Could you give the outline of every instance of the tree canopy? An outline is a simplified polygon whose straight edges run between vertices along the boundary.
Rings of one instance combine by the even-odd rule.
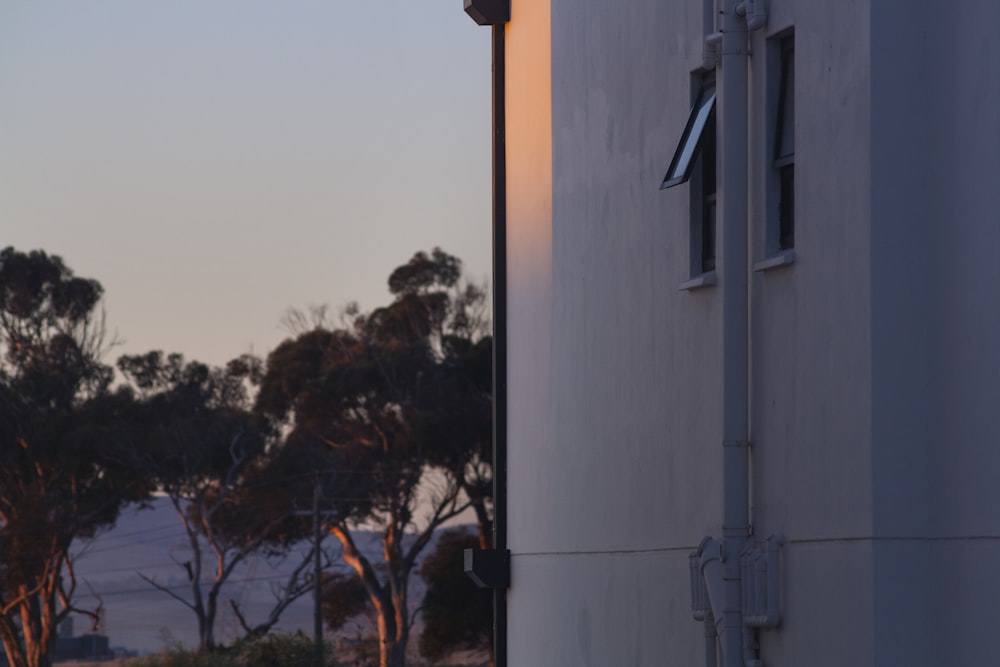
[[[96,614],[95,610],[78,610],[72,602],[76,584],[70,550],[73,540],[90,537],[114,523],[124,502],[143,500],[151,490],[148,484],[132,475],[117,454],[133,435],[130,415],[131,394],[109,389],[113,371],[102,362],[104,335],[102,319],[95,313],[103,291],[98,281],[75,277],[59,257],[37,251],[22,253],[8,247],[0,253],[0,543],[4,556],[0,569],[0,635],[10,663],[18,667],[48,667],[59,621],[73,611]]]
[[[482,376],[484,352],[489,350],[480,311],[486,291],[475,286],[460,287],[461,262],[437,248],[431,254],[419,253],[392,273],[388,282],[394,301],[335,329],[319,327],[284,342],[269,356],[257,406],[288,431],[284,452],[314,458],[326,481],[325,501],[333,516],[330,530],[343,544],[345,561],[355,569],[375,610],[380,637],[380,659],[382,667],[402,667],[412,621],[408,605],[408,580],[418,557],[439,525],[478,502],[485,507],[483,480],[489,480],[489,375]],[[381,526],[385,568],[380,573],[354,543],[351,531],[363,520]]]
[[[223,587],[237,567],[252,554],[283,555],[306,533],[304,521],[295,517],[293,486],[274,479],[273,458],[275,438],[268,421],[251,409],[255,388],[261,377],[261,361],[246,354],[217,369],[195,361],[185,361],[181,355],[156,351],[118,359],[118,368],[138,394],[136,417],[143,429],[128,463],[142,476],[152,481],[173,505],[183,527],[191,553],[190,560],[180,564],[187,576],[190,594],[186,597],[143,575],[155,587],[187,606],[197,619],[200,648],[212,650],[216,645],[215,626]],[[235,602],[233,608],[248,634],[259,634],[275,624],[286,605],[309,590],[299,567],[264,627],[251,628]]]
[[[73,612],[100,618],[99,609],[82,609],[73,602],[76,583],[71,546],[113,526],[124,504],[146,502],[155,491],[170,499],[186,536],[191,558],[176,563],[187,578],[186,593],[142,574],[148,583],[191,609],[198,625],[200,649],[216,647],[215,625],[225,582],[251,556],[300,558],[265,620],[247,619],[235,600],[229,603],[248,637],[266,633],[291,601],[322,584],[326,619],[332,628],[363,609],[371,609],[379,630],[381,667],[403,667],[412,624],[408,581],[438,527],[471,508],[479,524],[478,542],[485,546],[491,519],[491,349],[483,286],[462,281],[462,262],[438,248],[416,254],[388,276],[390,304],[367,312],[348,310],[339,326],[317,318],[271,352],[265,361],[243,354],[220,368],[159,351],[121,356],[114,368],[104,361],[111,344],[105,339],[101,284],[76,276],[56,255],[0,250],[0,640],[13,667],[50,667],[58,623]],[[308,565],[317,549],[330,566],[330,553],[313,536],[314,517],[338,540],[351,575],[329,574],[313,582]],[[356,529],[380,529],[382,558],[373,560],[355,544]],[[303,516],[316,500],[321,509],[317,517]]]
[[[445,531],[440,537],[433,553],[426,558],[419,570],[427,585],[423,606],[424,627],[419,642],[420,654],[429,659],[437,660],[455,649],[484,649],[490,647],[492,628],[492,591],[480,588],[464,574],[464,549],[479,547],[479,538],[462,529]]]

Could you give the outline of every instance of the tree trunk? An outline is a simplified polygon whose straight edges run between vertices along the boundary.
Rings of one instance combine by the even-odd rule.
[[[485,498],[479,497],[470,502],[477,518],[477,528],[480,548],[485,550],[491,548],[492,544],[492,531],[493,523],[489,516],[488,512],[485,505]]]
[[[379,650],[380,648],[379,661],[380,667],[402,667],[403,663],[396,663],[396,656],[398,649],[395,639],[395,629],[392,614],[392,610],[380,606],[377,610],[379,641]]]
[[[27,667],[27,660],[22,647],[18,638],[16,627],[5,618],[0,620],[0,639],[3,645],[9,665],[12,667]]]
[[[54,605],[52,599],[45,599],[51,594],[47,589],[51,586],[45,586],[42,593],[38,593],[34,595],[26,595],[27,599],[20,605],[21,631],[24,646],[23,657],[26,667],[52,667],[52,652],[55,634],[52,627],[55,614]],[[27,594],[27,586],[22,586],[22,593]]]
[[[397,552],[393,543],[394,536],[390,535],[384,543],[386,559],[389,570],[389,581],[384,585],[380,583],[374,569],[369,561],[356,547],[348,530],[342,526],[333,526],[330,531],[341,541],[344,548],[343,555],[344,561],[354,569],[364,584],[376,613],[379,636],[379,667],[406,667],[406,641],[408,637],[408,612],[405,607],[406,595],[406,576],[402,577],[402,585],[399,584],[399,573],[400,565]]]

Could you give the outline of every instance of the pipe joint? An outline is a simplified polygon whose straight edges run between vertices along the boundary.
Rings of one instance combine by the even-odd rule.
[[[714,70],[719,64],[721,56],[721,47],[723,36],[721,32],[713,32],[705,37],[704,42],[703,50],[702,69],[706,71]]]
[[[736,6],[736,14],[745,18],[747,25],[750,30],[757,30],[762,28],[766,25],[767,19],[767,0],[744,0]]]

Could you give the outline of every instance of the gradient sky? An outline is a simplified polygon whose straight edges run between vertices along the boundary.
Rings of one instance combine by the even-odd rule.
[[[471,278],[486,279],[490,263],[490,34],[463,14],[461,0],[4,0],[0,5],[0,245],[58,253],[76,273],[102,282],[109,325],[126,342],[111,355],[161,349],[216,364],[251,350],[263,356],[287,335],[279,323],[287,308],[329,303],[335,309],[354,299],[365,309],[388,302],[387,274],[417,251],[438,245],[463,259]]]

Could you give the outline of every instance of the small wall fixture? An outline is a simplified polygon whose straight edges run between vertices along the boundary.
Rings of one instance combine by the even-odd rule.
[[[478,549],[466,548],[464,552],[464,571],[480,588],[501,589],[509,588],[510,583],[510,550],[488,549]]]
[[[501,25],[510,21],[510,0],[464,0],[464,10],[478,25]]]

